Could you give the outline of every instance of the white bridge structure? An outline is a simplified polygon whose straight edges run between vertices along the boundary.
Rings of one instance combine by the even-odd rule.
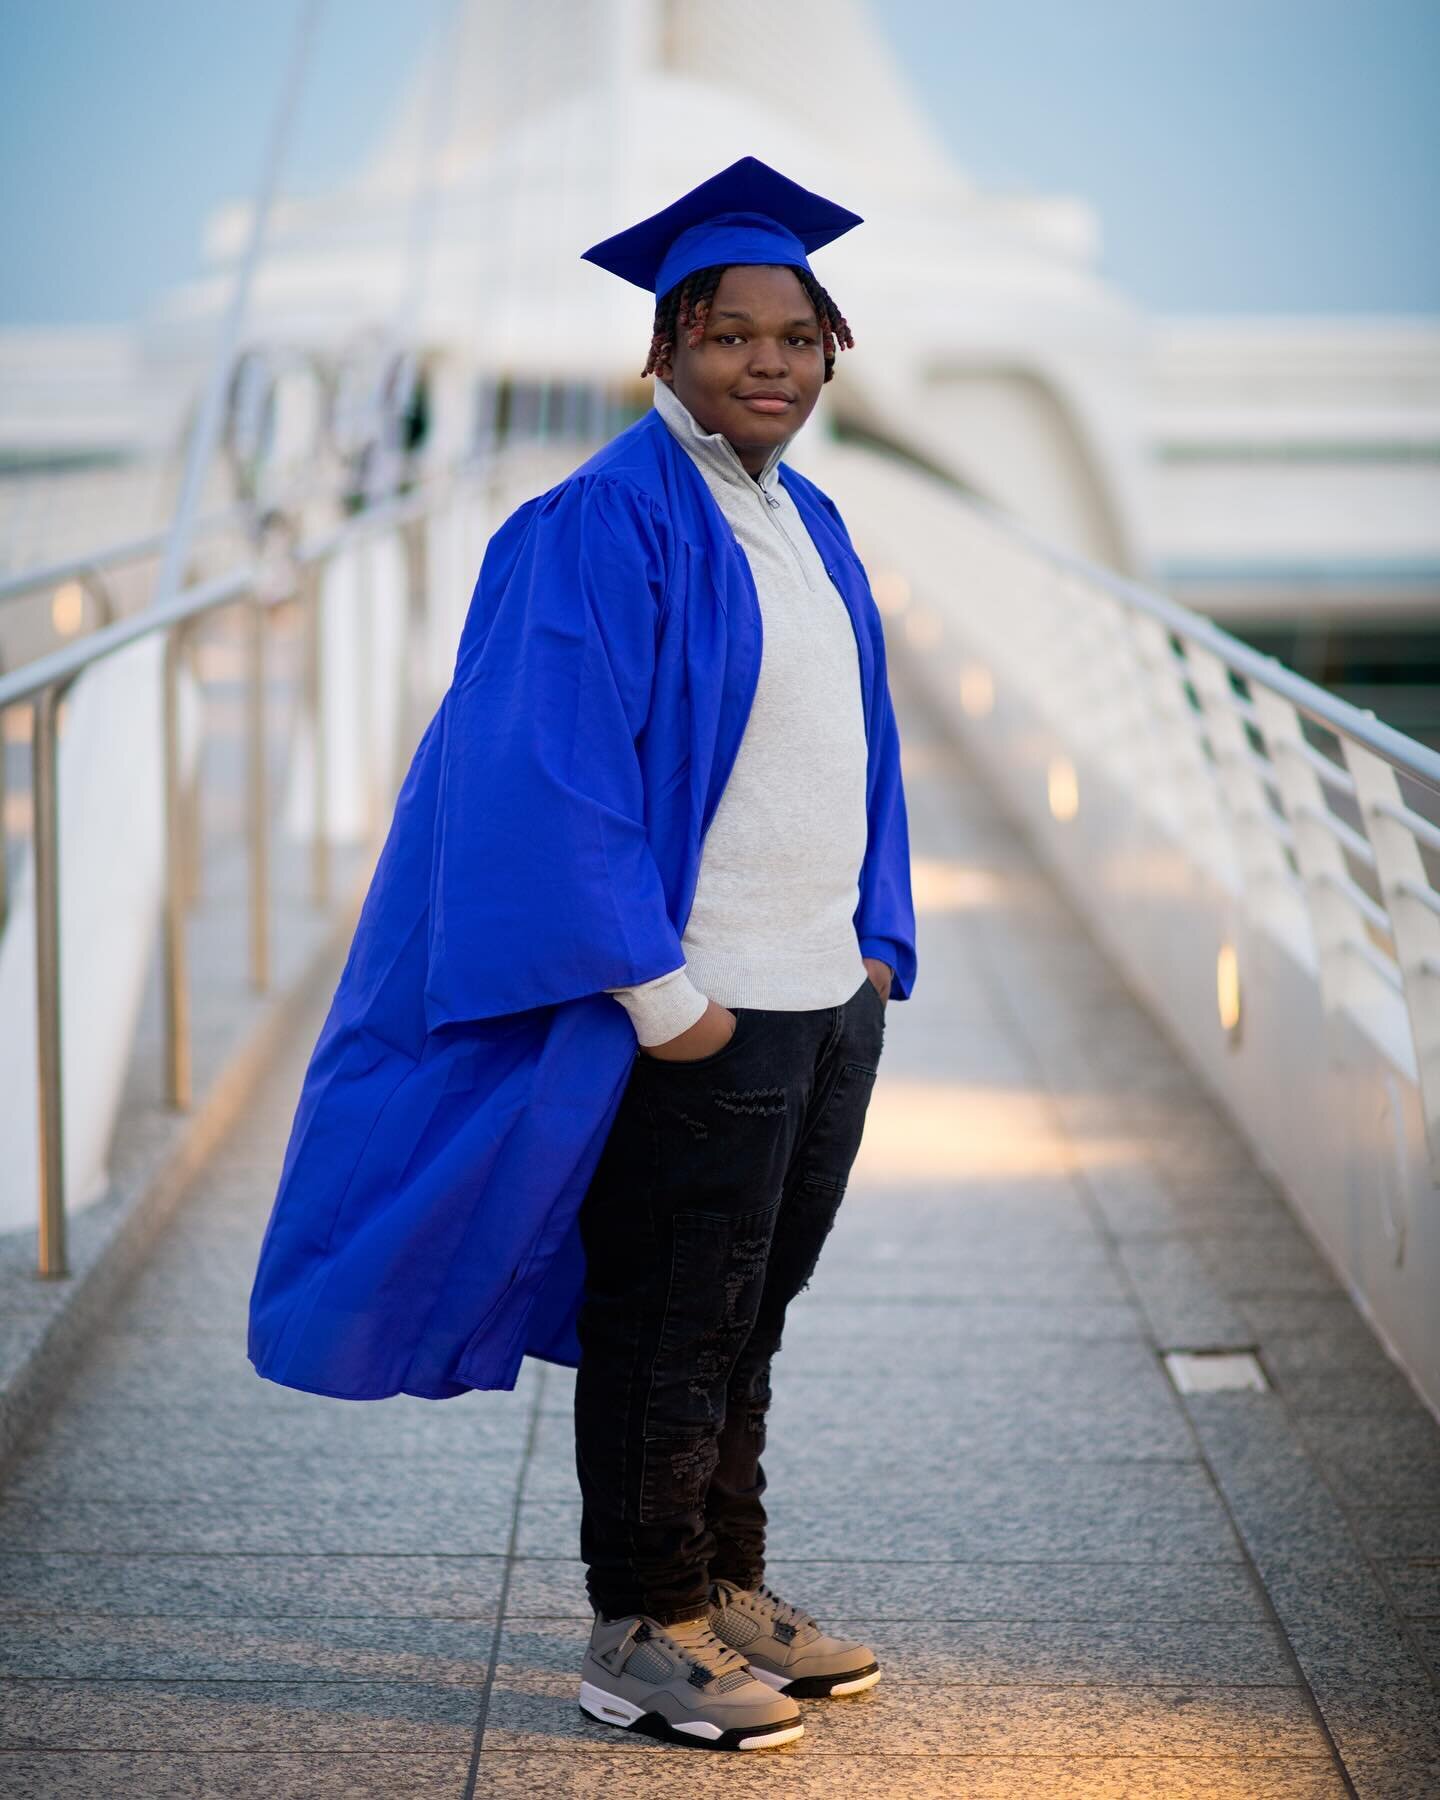
[[[857,334],[794,458],[841,502],[870,571],[893,651],[965,743],[1116,962],[1229,1114],[1430,1406],[1440,1411],[1440,756],[1249,649],[1155,581],[1171,565],[1202,589],[1219,569],[1314,562],[1388,570],[1416,607],[1440,593],[1440,331],[1332,330],[1323,358],[1304,333],[1159,333],[1097,274],[1097,221],[1081,200],[982,193],[956,169],[909,99],[870,15],[855,0],[717,9],[698,0],[468,0],[433,47],[368,165],[340,192],[217,213],[205,278],[168,296],[126,345],[87,338],[89,381],[59,386],[60,337],[0,342],[0,445],[157,451],[187,426],[220,335],[227,414],[182,592],[155,595],[170,493],[109,540],[53,541],[0,582],[0,701],[7,741],[7,878],[0,895],[0,1229],[40,1228],[41,1271],[64,1278],[66,1218],[97,1200],[157,926],[163,926],[167,1093],[189,1102],[187,914],[194,901],[196,771],[211,719],[186,649],[203,621],[224,619],[243,692],[240,833],[249,872],[252,974],[265,984],[274,834],[308,844],[318,904],[336,845],[375,842],[418,731],[444,689],[485,539],[517,497],[551,482],[650,401],[636,375],[650,331],[646,301],[577,259],[579,249],[748,151],[856,207],[868,224],[824,253],[820,272]],[[51,518],[110,519],[105,475],[50,476]],[[40,493],[0,482],[0,525],[12,558]],[[241,326],[228,346],[219,330],[248,250],[264,234]],[[1350,357],[1357,381],[1307,405],[1305,371]],[[1344,446],[1305,490],[1316,442]],[[773,55],[739,54],[751,15]],[[1261,363],[1271,382],[1226,381]],[[85,505],[55,507],[64,479]]]

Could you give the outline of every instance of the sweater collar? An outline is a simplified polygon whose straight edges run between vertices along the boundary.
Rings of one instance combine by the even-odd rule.
[[[778,466],[788,443],[782,442],[771,450],[758,476],[753,478],[745,468],[733,446],[723,433],[706,433],[669,384],[656,377],[654,381],[654,406],[671,432],[703,470],[713,474],[728,485],[743,489],[759,489],[772,497],[779,483]]]

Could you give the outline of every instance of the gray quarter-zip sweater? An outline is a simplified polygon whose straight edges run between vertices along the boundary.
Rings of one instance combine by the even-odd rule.
[[[712,998],[723,1005],[785,1010],[829,1007],[849,999],[867,973],[853,924],[867,839],[865,796],[867,754],[857,646],[849,614],[778,474],[784,444],[773,450],[757,479],[750,476],[724,434],[706,434],[666,382],[655,379],[654,406],[696,464],[744,552],[755,580],[762,620],[762,658],[756,691],[736,760],[703,843],[694,903],[681,939],[684,964],[646,983],[607,990],[627,1009],[642,1046],[666,1042],[696,1022]]]

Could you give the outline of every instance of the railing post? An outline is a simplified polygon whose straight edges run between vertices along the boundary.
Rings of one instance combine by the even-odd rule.
[[[406,579],[405,636],[398,662],[402,686],[397,711],[400,726],[396,747],[396,764],[392,779],[392,789],[402,785],[420,730],[422,672],[426,669],[429,632],[429,515],[422,515],[401,529]]]
[[[164,895],[162,945],[165,1077],[166,1097],[174,1107],[187,1111],[191,1103],[192,1083],[186,915],[187,885],[185,863],[184,799],[179,737],[179,667],[185,629],[184,625],[166,631],[163,667],[163,747],[165,819]]]
[[[65,1210],[61,1014],[59,825],[58,813],[58,715],[64,687],[58,683],[43,690],[35,700],[32,757],[33,833],[35,916],[39,1207],[38,1228],[38,1274],[47,1279],[68,1275]]]
[[[329,906],[331,889],[330,850],[328,832],[328,757],[326,732],[323,639],[323,572],[321,564],[313,563],[305,567],[302,603],[305,623],[304,670],[305,703],[310,723],[313,763],[311,866],[312,899],[319,908]]]
[[[1142,692],[1150,717],[1155,765],[1139,789],[1142,804],[1150,794],[1157,797],[1154,809],[1191,856],[1221,886],[1233,891],[1240,879],[1234,842],[1220,805],[1215,774],[1204,755],[1198,733],[1198,720],[1186,693],[1167,630],[1155,619],[1133,610],[1129,614],[1129,631],[1140,664]]]
[[[1202,706],[1215,764],[1216,786],[1231,828],[1246,909],[1254,921],[1284,922],[1285,930],[1296,931],[1303,910],[1296,902],[1293,878],[1276,830],[1276,816],[1253,760],[1244,722],[1235,704],[1227,666],[1203,645],[1187,644],[1187,659]]]
[[[1341,742],[1353,778],[1364,825],[1375,856],[1375,870],[1390,923],[1416,1057],[1422,1108],[1434,1180],[1440,1185],[1440,916],[1432,909],[1433,893],[1413,831],[1394,813],[1403,807],[1403,798],[1394,767],[1348,737]]]
[[[362,783],[365,839],[374,848],[380,828],[379,759],[377,751],[376,684],[376,619],[375,586],[373,562],[374,538],[364,537],[353,548],[356,588],[355,624],[357,684],[359,690],[355,715]]]
[[[1340,886],[1347,874],[1343,853],[1334,833],[1324,822],[1330,810],[1320,778],[1305,755],[1306,745],[1298,713],[1290,702],[1257,686],[1254,700],[1292,831],[1294,853],[1305,892],[1309,932],[1317,963],[1323,1006],[1328,1013],[1364,1000],[1360,985],[1368,979],[1346,946],[1367,941],[1364,923]]]
[[[181,856],[186,906],[192,906],[200,900],[203,878],[202,787],[204,776],[203,757],[197,756],[193,777],[182,781],[177,804],[181,835]],[[200,651],[201,635],[198,627],[187,625],[179,628],[182,642],[176,653],[182,653],[203,707],[205,687]]]
[[[3,812],[5,797],[5,784],[3,776],[6,757],[8,710],[0,710],[0,934],[4,931],[9,915],[8,831]],[[0,678],[5,674],[4,652],[0,652]]]
[[[269,809],[266,758],[266,639],[268,606],[263,594],[255,594],[246,606],[248,681],[248,705],[247,804],[249,848],[249,904],[251,981],[257,991],[267,992],[270,982],[269,897]]]

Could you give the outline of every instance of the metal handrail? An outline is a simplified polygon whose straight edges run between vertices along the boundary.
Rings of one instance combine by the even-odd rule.
[[[1182,637],[1209,650],[1231,669],[1286,699],[1298,711],[1342,737],[1348,737],[1440,796],[1440,754],[1286,668],[1277,658],[1256,651],[1206,617],[1165,596],[1052,543],[1004,509],[980,497],[966,494],[965,505],[1056,569],[1098,587],[1129,608],[1144,613]]]
[[[12,575],[0,579],[0,604],[73,580],[79,580],[115,565],[140,561],[162,554],[170,535],[168,528],[144,536]],[[196,534],[206,536],[245,526],[249,518],[248,508],[237,506],[199,520],[195,527]]]
[[[158,630],[180,625],[230,603],[255,583],[256,567],[251,564],[181,592],[170,602],[143,609],[0,678],[0,710],[30,698],[58,682],[68,682],[93,663]],[[322,537],[298,545],[293,560],[299,569],[320,563],[364,537],[411,522],[428,510],[426,496],[438,484],[454,482],[479,465],[464,463],[418,486],[411,494],[383,502],[355,514]]]
[[[80,674],[126,647],[157,634],[164,638],[165,889],[163,947],[164,1028],[167,1099],[181,1109],[191,1100],[189,1001],[185,922],[195,850],[186,837],[198,828],[185,806],[179,738],[179,662],[181,650],[198,622],[228,606],[245,605],[252,613],[247,636],[246,782],[252,982],[262,991],[269,985],[269,903],[268,802],[265,744],[265,621],[278,603],[298,598],[306,616],[302,702],[310,715],[316,748],[311,891],[319,904],[330,897],[320,629],[321,573],[334,556],[384,532],[407,534],[406,583],[410,621],[424,627],[427,571],[423,533],[415,529],[454,487],[486,469],[485,458],[467,458],[400,495],[383,499],[308,542],[291,545],[287,570],[270,580],[259,561],[252,561],[121,620],[0,677],[0,713],[27,701],[33,706],[32,777],[35,898],[39,1169],[39,1275],[50,1278],[67,1275],[60,1014],[60,875],[57,764],[60,703]],[[370,827],[377,831],[379,794],[372,789]]]
[[[91,665],[157,631],[184,624],[233,601],[253,587],[256,571],[254,565],[247,565],[178,594],[172,602],[132,614],[86,637],[27,664],[0,679],[0,712],[16,703],[28,700],[57,685],[67,685]]]

